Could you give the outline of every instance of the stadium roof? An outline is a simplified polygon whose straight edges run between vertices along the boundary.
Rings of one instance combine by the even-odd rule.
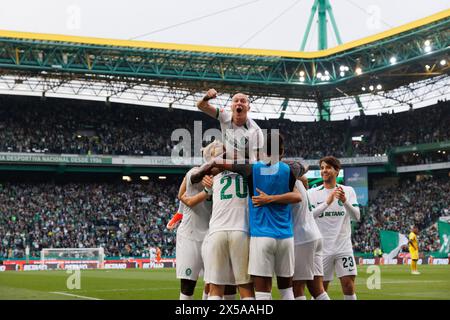
[[[55,34],[48,34],[0,30],[0,38],[5,38],[20,39],[38,41],[53,43],[66,43],[90,45],[98,47],[104,46],[139,49],[158,49],[170,51],[182,51],[218,54],[260,56],[309,59],[326,58],[345,51],[380,41],[439,21],[450,17],[450,9],[435,14],[377,34],[353,41],[324,50],[307,52],[280,50],[252,49],[212,46],[179,44],[131,40],[108,39],[91,37],[70,36]]]
[[[331,100],[332,106],[340,105],[343,113],[350,114],[363,109],[371,109],[368,101],[359,99],[368,93],[373,97],[404,104],[413,104],[416,98],[423,101],[430,91],[438,90],[437,96],[442,96],[442,90],[448,90],[450,33],[450,10],[446,10],[429,17],[362,39],[321,51],[303,52],[245,49],[106,39],[6,31],[0,31],[0,70],[5,89],[13,90],[26,84],[37,91],[62,94],[69,87],[73,94],[82,94],[88,87],[96,97],[118,98],[135,95],[135,100],[144,101],[146,96],[153,95],[159,103],[172,103],[192,107],[196,95],[212,86],[220,92],[230,95],[238,91],[249,93],[253,101],[260,104],[255,111],[281,113],[283,102],[289,105],[282,110],[287,114],[300,114],[307,109],[309,115],[314,115],[317,104],[326,99]]]

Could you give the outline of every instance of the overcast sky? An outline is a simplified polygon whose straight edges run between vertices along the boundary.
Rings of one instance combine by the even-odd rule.
[[[0,29],[124,39],[133,39],[174,43],[283,50],[299,50],[313,2],[313,0],[232,0],[225,1],[203,0],[127,0],[18,0],[4,2],[0,11]],[[344,43],[389,29],[449,8],[449,0],[331,0],[336,20]],[[314,22],[307,50],[315,50],[317,41],[317,24]],[[331,35],[329,47],[336,46],[336,39]]]

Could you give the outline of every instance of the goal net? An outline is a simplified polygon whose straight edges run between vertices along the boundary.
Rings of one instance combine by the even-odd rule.
[[[56,263],[60,262],[68,264],[73,263],[97,263],[97,268],[102,268],[104,264],[104,249],[101,247],[97,248],[45,248],[41,250],[41,264]]]

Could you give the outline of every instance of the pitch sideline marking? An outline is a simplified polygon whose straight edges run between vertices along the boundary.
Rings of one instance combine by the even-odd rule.
[[[90,300],[102,300],[102,299],[90,297],[78,295],[62,292],[50,292],[48,293],[63,295],[76,297]]]

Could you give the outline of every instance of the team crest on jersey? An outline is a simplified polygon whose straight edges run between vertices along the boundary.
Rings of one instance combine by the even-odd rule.
[[[187,268],[185,272],[186,275],[189,276],[192,274],[192,270],[189,268]]]
[[[341,206],[343,206],[343,202],[340,200],[338,200],[338,204]]]

